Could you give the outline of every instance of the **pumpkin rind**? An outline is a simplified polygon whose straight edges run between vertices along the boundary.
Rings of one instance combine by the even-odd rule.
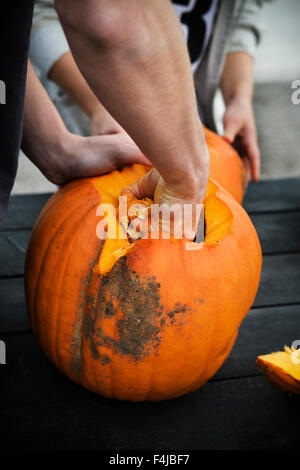
[[[298,362],[295,366],[292,361],[291,355],[294,351],[286,347],[284,351],[280,351],[258,357],[256,363],[268,382],[273,385],[277,389],[295,394],[300,394],[300,369],[299,356],[298,358]]]
[[[103,176],[74,181],[61,188],[47,203],[34,228],[28,249],[25,272],[25,283],[28,312],[33,331],[49,359],[70,379],[103,396],[127,400],[159,400],[173,398],[192,391],[203,385],[220,367],[228,355],[236,338],[239,326],[252,304],[258,287],[261,267],[261,250],[256,232],[247,214],[233,198],[213,181],[209,183],[211,193],[206,202],[207,231],[211,233],[224,233],[219,239],[204,244],[201,250],[187,251],[185,240],[138,240],[130,250],[116,262],[105,276],[99,272],[99,262],[105,242],[97,238],[96,229],[99,219],[96,215],[96,209],[101,202],[109,200],[113,201],[125,186],[136,179],[147,170],[139,165]]]
[[[247,180],[245,167],[237,151],[227,142],[215,133],[206,128],[205,129],[206,141],[210,155],[210,176],[215,180],[240,203],[242,203],[245,190],[247,186]]]

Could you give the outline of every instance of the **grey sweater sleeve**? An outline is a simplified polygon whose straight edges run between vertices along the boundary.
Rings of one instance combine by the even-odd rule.
[[[273,1],[271,0],[237,0],[235,9],[231,26],[230,34],[226,49],[226,53],[238,51],[242,51],[254,56],[258,45],[261,41],[262,35],[265,29],[262,18],[263,3]]]
[[[35,2],[32,27],[29,54],[30,58],[35,66],[39,69],[41,79],[47,79],[49,71],[56,61],[69,50],[69,46],[65,37],[64,33],[54,6],[54,0],[36,0]]]

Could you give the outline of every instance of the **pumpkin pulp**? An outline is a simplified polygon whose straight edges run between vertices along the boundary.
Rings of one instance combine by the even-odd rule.
[[[119,259],[127,254],[139,240],[133,241],[127,229],[127,224],[133,219],[132,215],[128,214],[127,221],[119,220],[119,197],[122,190],[136,181],[137,179],[146,174],[149,168],[137,164],[132,167],[125,167],[120,171],[116,170],[111,174],[92,179],[92,183],[101,197],[101,205],[103,209],[102,213],[105,218],[106,224],[102,227],[106,227],[107,233],[101,253],[98,265],[94,269],[102,275],[107,274]],[[227,235],[233,231],[233,227],[234,217],[227,205],[220,199],[216,197],[217,187],[212,180],[209,180],[204,202],[205,222],[205,245],[213,245],[224,239]],[[132,205],[143,205],[148,209],[153,201],[147,197],[142,201],[132,198],[128,198],[128,213]],[[107,204],[114,208],[114,211],[109,210]],[[171,237],[171,241],[176,243],[177,240]]]
[[[259,368],[263,364],[270,369],[276,370],[280,370],[282,373],[292,377],[298,381],[300,381],[300,363],[293,362],[292,354],[297,351],[293,348],[285,347],[284,351],[280,351],[258,357],[258,362]],[[300,356],[300,351],[297,355],[299,362]]]

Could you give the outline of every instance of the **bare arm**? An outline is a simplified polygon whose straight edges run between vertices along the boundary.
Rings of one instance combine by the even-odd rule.
[[[121,0],[56,0],[56,6],[75,60],[95,94],[114,117],[129,134],[157,169],[163,179],[162,188],[162,200],[167,192],[171,198],[202,202],[206,187],[209,167],[209,159],[201,123],[199,119],[193,82],[187,50],[185,45],[180,26],[169,0],[129,0],[125,2]]]
[[[230,143],[234,144],[242,156],[245,160],[246,168],[250,170],[254,181],[258,181],[260,172],[260,153],[258,147],[256,129],[252,105],[253,87],[253,60],[252,56],[244,52],[233,52],[228,54],[226,60],[221,80],[221,87],[226,107],[226,111],[223,119],[224,125],[224,135]]]
[[[49,72],[49,78],[55,82],[71,96],[86,113],[87,115],[92,116],[93,113],[99,102],[95,95],[87,84],[79,70],[70,52],[67,52],[55,62]]]
[[[22,148],[25,153],[49,180],[55,183],[60,184],[72,178],[100,174],[114,169],[123,164],[136,162],[147,164],[147,160],[131,140],[125,135],[113,135],[89,137],[83,137],[72,134],[67,130],[61,118],[35,73],[30,63],[28,67],[25,102]]]
[[[67,52],[56,61],[49,72],[49,78],[60,86],[82,109],[92,120],[91,127],[91,134],[94,135],[112,134],[113,133],[124,132],[120,125],[116,122],[99,101],[80,72],[70,52]]]

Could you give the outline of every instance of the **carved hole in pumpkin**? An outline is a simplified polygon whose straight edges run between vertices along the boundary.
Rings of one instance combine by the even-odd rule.
[[[215,245],[225,238],[232,230],[234,218],[230,210],[222,199],[216,195],[219,187],[211,180],[209,180],[205,199],[204,203],[205,207],[204,222],[204,246]],[[133,167],[125,167],[120,171],[116,171],[109,175],[102,176],[93,180],[93,184],[101,196],[102,202],[113,204],[116,209],[118,215],[118,203],[121,190],[135,181],[149,170],[139,165],[133,165]],[[121,232],[125,235],[123,239],[106,239],[102,248],[99,262],[95,269],[102,274],[108,273],[117,261],[128,253],[139,240],[133,240],[129,238],[124,226],[117,224],[119,232]],[[149,205],[153,202],[146,198],[143,202]],[[131,204],[141,202],[136,200],[132,197]],[[170,239],[175,244],[181,240]],[[197,246],[199,242],[194,241]]]
[[[204,232],[205,236],[204,243],[205,246],[212,246],[217,244],[223,240],[232,230],[234,219],[232,213],[228,207],[216,194],[218,187],[213,185],[214,186],[213,190],[209,192],[205,199],[204,204],[205,208],[204,215]],[[106,239],[101,254],[99,264],[97,268],[100,272],[103,275],[109,272],[117,261],[128,253],[139,240],[133,240],[128,236],[124,239]],[[179,240],[171,239],[171,242],[176,244]],[[192,242],[196,244],[201,243],[201,240]]]
[[[193,241],[194,243],[199,244],[205,242],[206,234],[206,225],[205,210],[206,209],[202,210],[198,224],[197,231],[196,235]]]
[[[206,196],[204,202],[204,245],[215,245],[224,239],[232,231],[234,218],[232,213],[228,207],[216,194],[218,187],[210,181],[208,187]],[[203,242],[203,240],[198,241],[195,239],[193,243],[197,244]]]
[[[217,197],[213,195],[205,200],[205,245],[213,245],[225,239],[228,234],[232,231],[233,223],[234,218],[232,213],[226,204],[222,200]]]

